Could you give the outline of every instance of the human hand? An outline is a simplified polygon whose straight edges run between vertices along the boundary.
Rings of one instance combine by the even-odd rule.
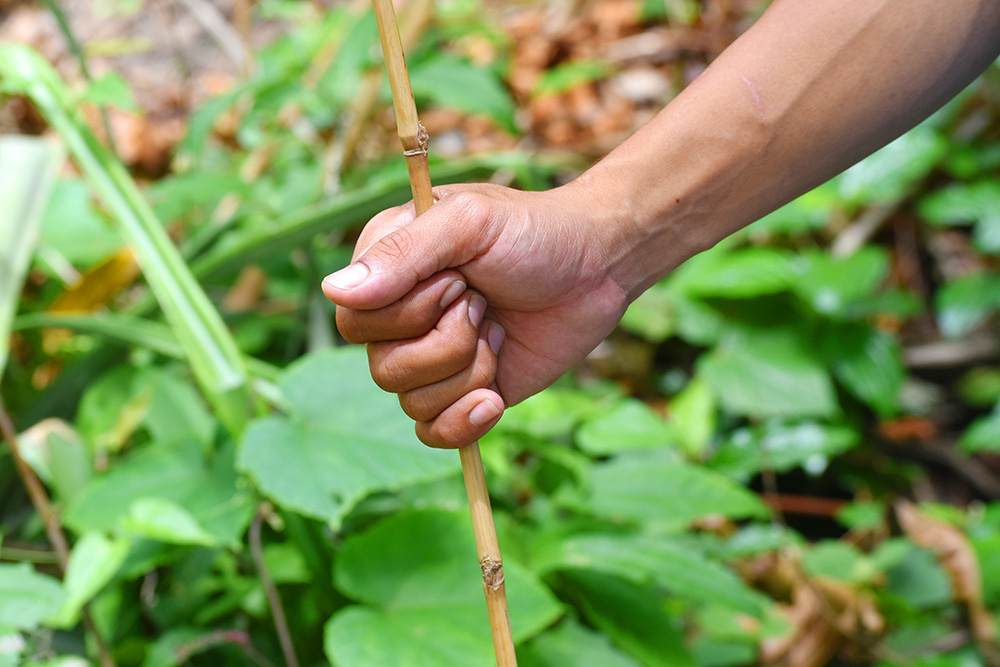
[[[545,388],[586,355],[615,327],[626,307],[626,290],[611,277],[610,268],[615,258],[609,230],[600,223],[589,192],[568,186],[545,192],[524,192],[483,184],[435,188],[436,204],[416,220],[412,204],[384,211],[371,220],[359,237],[352,264],[323,281],[324,294],[338,305],[337,320],[341,333],[351,342],[367,343],[372,376],[383,389],[397,393],[404,411],[416,421],[416,433],[423,442],[434,447],[461,447],[482,436],[495,424],[504,409]]]

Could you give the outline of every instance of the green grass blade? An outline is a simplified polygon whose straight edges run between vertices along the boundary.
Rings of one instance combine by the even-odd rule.
[[[241,355],[220,316],[190,272],[183,259],[124,167],[100,144],[74,109],[66,85],[48,63],[34,51],[22,45],[0,44],[0,80],[4,89],[17,91],[30,97],[51,126],[63,139],[76,163],[107,208],[119,223],[122,233],[135,252],[146,279],[153,291],[206,396],[227,429],[234,434],[240,433],[248,417],[248,383]]]
[[[50,143],[34,137],[8,136],[0,138],[0,203],[0,266],[0,375],[2,375],[9,353],[9,336],[11,323],[15,313],[30,259],[38,239],[44,208],[56,178],[62,158],[61,150]]]
[[[129,345],[145,348],[169,358],[185,360],[185,354],[169,326],[156,321],[118,313],[81,314],[31,313],[15,317],[10,328],[15,331],[50,327],[65,328],[77,333],[97,335]],[[256,358],[246,357],[244,361],[248,372],[252,375],[273,382],[280,377],[281,371],[278,367]]]

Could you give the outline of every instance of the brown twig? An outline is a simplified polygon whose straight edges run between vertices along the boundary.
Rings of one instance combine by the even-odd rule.
[[[459,450],[471,514],[496,657],[498,667],[515,667],[516,661],[505,592],[503,566],[495,529],[478,443],[475,442]],[[417,215],[424,213],[433,203],[430,177],[427,159],[427,133],[419,123],[395,16],[391,0],[373,0],[378,28],[394,103],[398,134],[404,150]]]
[[[276,631],[287,667],[298,667],[298,661],[281,600],[263,556],[261,538],[262,512],[258,510],[249,529],[249,545],[252,558],[270,607]]]
[[[206,634],[196,638],[178,647],[175,651],[176,664],[185,664],[194,655],[211,647],[223,644],[231,644],[240,648],[248,660],[259,667],[275,667],[275,665],[256,649],[252,643],[248,634],[238,630],[223,630]]]
[[[57,513],[51,503],[43,485],[22,456],[15,427],[5,408],[2,397],[0,397],[0,434],[7,443],[17,473],[25,487],[30,501],[42,519],[46,534],[55,552],[60,571],[64,576],[69,563],[70,550]],[[102,667],[116,667],[105,640],[94,622],[87,606],[81,611],[84,625],[92,636],[97,647]]]

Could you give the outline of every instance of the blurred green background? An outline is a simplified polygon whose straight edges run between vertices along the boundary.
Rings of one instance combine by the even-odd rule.
[[[339,667],[473,667],[494,662],[457,454],[422,448],[394,399],[371,384],[363,351],[340,340],[319,281],[348,262],[357,232],[375,212],[409,198],[371,13],[365,2],[255,0],[0,0],[0,530],[0,666],[333,665]],[[1000,664],[1000,329],[1000,68],[996,65],[932,118],[844,173],[685,264],[633,303],[618,330],[555,386],[511,409],[481,444],[504,556],[513,629],[524,667],[899,665],[957,667]],[[434,183],[483,180],[540,190],[570,180],[656,113],[765,9],[759,0],[589,0],[583,1],[409,0],[398,8],[420,115],[430,132]]]

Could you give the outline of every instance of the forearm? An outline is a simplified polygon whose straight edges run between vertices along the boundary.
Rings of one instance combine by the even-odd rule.
[[[904,132],[953,97],[1000,53],[1000,0],[777,0],[762,18],[653,120],[570,186],[599,213],[595,228],[604,237],[614,277],[632,298],[692,255],[824,181]]]

